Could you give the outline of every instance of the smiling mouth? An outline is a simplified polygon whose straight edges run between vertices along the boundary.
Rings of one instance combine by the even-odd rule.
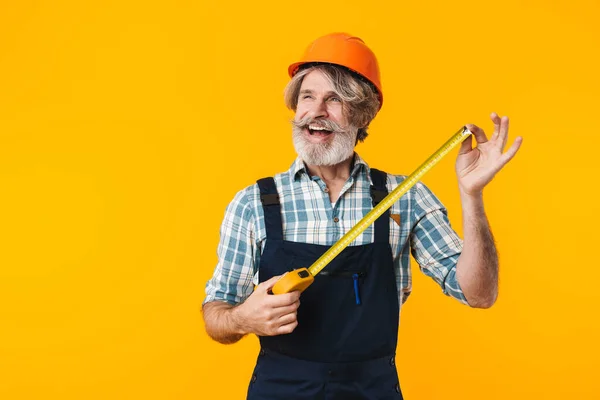
[[[310,135],[315,136],[327,136],[331,134],[333,132],[319,127],[307,127],[307,129]]]

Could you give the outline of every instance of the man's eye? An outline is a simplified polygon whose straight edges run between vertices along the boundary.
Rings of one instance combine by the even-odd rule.
[[[328,100],[336,102],[342,102],[340,101],[342,100],[337,97],[332,97]]]
[[[310,95],[305,95],[301,97],[303,98],[301,99],[308,99],[313,97]]]

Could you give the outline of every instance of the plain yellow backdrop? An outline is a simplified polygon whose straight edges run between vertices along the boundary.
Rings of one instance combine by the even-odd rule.
[[[0,399],[243,399],[257,352],[257,340],[251,336],[232,346],[219,345],[206,338],[199,310],[205,285],[215,266],[219,227],[226,206],[236,192],[261,177],[287,170],[295,156],[291,141],[290,112],[283,106],[282,91],[288,79],[285,71],[311,40],[327,32],[346,31],[363,38],[379,57],[386,101],[358,152],[370,164],[391,173],[409,173],[465,123],[476,123],[491,133],[490,111],[511,117],[510,142],[518,135],[525,137],[521,151],[484,191],[487,213],[498,244],[501,262],[499,301],[491,310],[472,310],[447,297],[414,266],[414,293],[403,307],[397,361],[401,383],[406,399],[600,399],[598,216],[597,205],[600,86],[600,3],[590,0],[481,2],[328,1],[279,2],[26,0],[0,4]],[[448,207],[453,226],[462,235],[460,204],[454,170],[455,151],[422,179]]]

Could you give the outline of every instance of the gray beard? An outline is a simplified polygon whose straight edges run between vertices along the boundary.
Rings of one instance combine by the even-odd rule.
[[[331,166],[339,164],[351,157],[354,153],[354,149],[356,141],[357,129],[352,128],[347,131],[332,133],[334,136],[331,141],[323,143],[312,143],[307,140],[300,128],[293,127],[293,141],[295,149],[297,153],[303,161],[310,165],[325,166]]]

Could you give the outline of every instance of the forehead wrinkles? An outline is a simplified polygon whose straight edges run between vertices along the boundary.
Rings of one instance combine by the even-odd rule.
[[[340,82],[336,82],[335,77],[327,69],[315,68],[302,78],[302,81],[300,87],[300,91],[309,90],[324,92],[327,94],[334,94],[339,96],[341,95],[340,91],[341,87]]]
[[[301,95],[304,94],[312,94],[310,95],[321,94],[319,93],[323,91],[317,91],[313,90],[306,88],[308,89],[304,89],[300,90],[299,94]],[[334,95],[340,97],[341,97],[338,93],[330,90],[328,90],[323,93],[325,97],[331,96]]]

